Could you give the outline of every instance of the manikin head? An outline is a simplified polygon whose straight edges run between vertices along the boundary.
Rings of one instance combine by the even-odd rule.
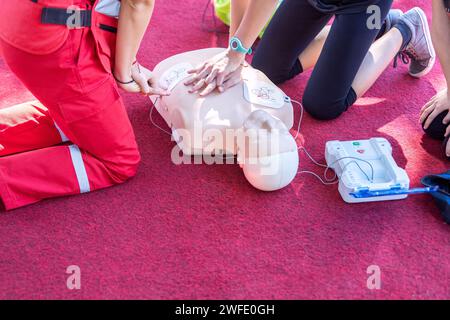
[[[299,163],[298,152],[296,142],[282,121],[262,110],[256,110],[250,114],[244,123],[243,127],[242,136],[238,137],[238,160],[248,181],[256,188],[265,191],[272,191],[280,189],[286,186],[293,180],[296,175]]]

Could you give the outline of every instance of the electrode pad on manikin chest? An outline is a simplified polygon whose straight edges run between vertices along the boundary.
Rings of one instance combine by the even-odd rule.
[[[180,82],[189,76],[188,71],[194,67],[189,63],[181,63],[173,66],[169,69],[164,72],[159,81],[159,85],[162,89],[170,91]]]
[[[290,98],[283,93],[279,88],[272,84],[264,81],[256,80],[244,80],[243,83],[243,90],[244,98],[249,102],[253,104],[257,104],[263,106],[276,109],[283,107],[286,102],[290,102]]]

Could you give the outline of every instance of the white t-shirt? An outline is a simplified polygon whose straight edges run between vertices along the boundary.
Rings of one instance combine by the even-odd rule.
[[[119,15],[120,9],[120,0],[100,0],[97,5],[95,9],[98,12],[112,17],[116,17],[116,19]]]

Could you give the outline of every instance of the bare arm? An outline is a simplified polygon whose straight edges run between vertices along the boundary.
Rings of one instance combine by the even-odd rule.
[[[132,64],[135,60],[143,37],[150,21],[154,6],[154,0],[123,0],[121,6],[118,28],[116,47],[115,70],[115,75],[119,78],[125,80],[131,78],[131,68]]]
[[[187,85],[193,85],[191,92],[201,91],[199,95],[206,95],[218,88],[220,92],[240,82],[240,69],[245,60],[245,54],[234,51],[229,48],[224,52],[207,61],[198,67],[189,72],[194,75],[184,83]],[[272,15],[277,5],[278,0],[248,0],[244,1],[238,0],[232,0],[231,6],[232,10],[231,16],[230,37],[235,36],[240,39],[243,45],[248,48],[252,46],[257,37]]]
[[[278,0],[249,0],[249,4],[239,25],[234,35],[241,40],[245,47],[251,47],[261,31],[268,22],[277,6]],[[233,2],[240,1],[238,0],[233,0]]]
[[[114,75],[119,86],[126,91],[138,93],[139,92],[145,95],[149,95],[153,94],[160,95],[167,95],[168,93],[155,87],[151,71],[142,66],[136,62],[136,56],[141,44],[142,40],[150,21],[153,11],[155,0],[123,0],[121,3],[116,44],[116,55],[115,60]]]
[[[241,23],[245,13],[249,5],[250,0],[231,0],[231,18],[229,34],[229,38],[233,37],[235,34],[238,28]]]

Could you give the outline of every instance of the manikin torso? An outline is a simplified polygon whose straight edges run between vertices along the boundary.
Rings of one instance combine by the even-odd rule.
[[[175,55],[159,63],[153,71],[155,82],[164,89],[171,91],[171,95],[160,98],[151,97],[158,111],[172,131],[174,139],[185,154],[211,154],[211,152],[238,155],[238,159],[248,180],[256,187],[263,190],[275,190],[285,186],[293,179],[297,170],[298,162],[297,146],[289,131],[293,124],[293,107],[288,97],[261,72],[247,65],[242,70],[242,82],[220,94],[217,90],[205,97],[189,92],[190,87],[184,85],[187,76],[186,71],[225,50],[220,48],[209,48]],[[269,161],[276,170],[265,170],[266,174],[261,172],[261,158]],[[251,145],[261,145],[262,139],[267,148],[256,147],[257,152],[249,151]],[[248,161],[248,158],[257,158],[256,162]],[[240,139],[242,132],[246,138]]]

